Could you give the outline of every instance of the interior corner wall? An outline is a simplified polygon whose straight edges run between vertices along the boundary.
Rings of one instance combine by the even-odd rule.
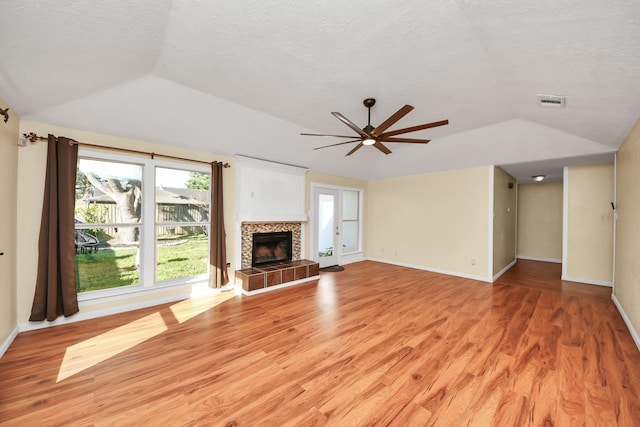
[[[0,199],[2,203],[0,210],[0,257],[0,272],[2,272],[0,279],[0,357],[3,353],[3,343],[7,342],[15,332],[17,325],[16,296],[17,291],[16,276],[17,212],[16,208],[17,192],[17,177],[19,125],[20,118],[10,109],[8,122],[0,121]],[[0,98],[0,108],[5,109],[10,107]]]
[[[640,119],[622,145],[616,157],[616,214],[615,267],[614,300],[618,305],[640,349],[640,341],[638,337],[640,330],[640,270],[640,218],[640,197],[638,197],[638,183],[640,183]]]
[[[368,258],[385,262],[481,280],[490,281],[491,267],[489,263],[489,219],[490,181],[490,166],[479,167],[374,181],[368,182],[367,201],[365,215],[367,219],[366,232],[367,237],[366,252]]]
[[[365,206],[363,209],[364,214],[362,219],[363,223],[362,229],[366,231],[366,226],[368,219],[366,214],[367,196],[367,181],[358,180],[320,173],[315,171],[308,171],[305,176],[305,210],[308,220],[314,216],[311,210],[311,201],[313,197],[313,193],[311,187],[311,183],[320,184],[324,184],[332,187],[353,188],[363,190],[364,198],[363,205]],[[307,221],[304,225],[304,233],[306,237],[305,242],[305,257],[309,259],[313,259],[313,248],[311,248],[311,240],[309,237],[313,233],[311,221]],[[366,247],[367,233],[363,232],[363,247]]]
[[[17,219],[16,227],[20,234],[16,245],[17,321],[18,325],[27,324],[33,300],[36,278],[38,250],[38,239],[42,207],[47,147],[46,142],[40,141],[20,148],[17,161],[17,210],[20,214]],[[225,161],[232,167],[224,170],[224,210],[227,250],[227,260],[232,264],[228,270],[231,278],[235,269],[235,235],[234,220],[236,216],[236,195],[237,163],[235,158],[216,155],[212,153],[200,152],[131,139],[68,128],[27,120],[20,120],[20,134],[34,132],[39,135],[51,134],[68,137],[86,143],[158,153],[207,161]],[[80,313],[75,316],[91,317],[93,313],[105,313],[122,311],[122,307],[130,307],[134,308],[153,304],[159,301],[167,301],[179,299],[191,292],[191,286],[186,283],[184,287],[173,287],[155,290],[152,294],[137,293],[114,301],[110,299],[80,302]]]
[[[613,215],[611,203],[614,199],[614,169],[613,164],[592,165],[568,167],[564,187],[566,202],[566,213],[567,223],[563,225],[566,229],[566,253],[563,258],[563,280],[610,286],[613,280]]]
[[[517,256],[523,258],[551,262],[562,262],[563,192],[563,182],[558,182],[535,183],[519,184],[518,189]]]
[[[494,174],[493,237],[493,266],[492,277],[494,277],[502,272],[515,262],[516,256],[516,223],[517,201],[517,183],[515,178],[499,167],[494,167]]]

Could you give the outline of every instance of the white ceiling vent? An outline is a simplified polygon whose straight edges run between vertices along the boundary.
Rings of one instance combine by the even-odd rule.
[[[565,96],[559,95],[536,94],[540,105],[541,106],[546,107],[565,108]]]

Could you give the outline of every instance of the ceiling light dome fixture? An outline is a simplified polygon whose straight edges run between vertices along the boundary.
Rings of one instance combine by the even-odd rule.
[[[374,145],[376,141],[375,139],[371,138],[367,138],[363,140],[362,141],[363,145]]]
[[[535,175],[531,177],[534,181],[539,182],[543,181],[544,180],[546,176],[544,175]]]

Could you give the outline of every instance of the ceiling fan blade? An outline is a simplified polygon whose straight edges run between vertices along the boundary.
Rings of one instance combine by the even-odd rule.
[[[379,141],[377,141],[372,145],[382,152],[387,155],[391,153],[391,150],[390,150]]]
[[[346,156],[349,156],[356,152],[359,149],[364,145],[361,141],[359,144],[355,146],[352,150],[347,153]]]
[[[386,120],[378,126],[371,133],[376,136],[380,136],[383,132],[398,121],[407,114],[415,108],[410,105],[405,105],[392,115]]]
[[[379,137],[383,137],[398,135],[400,134],[413,132],[426,129],[440,126],[449,124],[449,120],[444,120],[436,122],[405,128],[384,133]]]
[[[331,114],[333,115],[344,123],[363,137],[367,137],[370,135],[368,135],[361,129],[355,124],[348,119],[340,113],[338,112],[332,112]]]
[[[313,148],[313,150],[317,150],[330,147],[342,145],[350,143],[362,141],[360,139],[356,139],[356,140],[347,141],[324,146]]]
[[[342,135],[324,134],[320,134],[306,133],[302,133],[299,135],[308,136],[317,136],[330,137],[349,138],[353,138],[356,136],[352,135],[346,136],[347,135]]]
[[[412,143],[425,144],[430,142],[430,140],[422,139],[407,138],[397,137],[384,137],[379,139],[379,140],[384,142],[401,143]]]

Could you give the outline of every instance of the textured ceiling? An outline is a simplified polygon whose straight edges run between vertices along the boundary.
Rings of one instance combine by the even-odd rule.
[[[318,171],[366,180],[490,164],[500,165],[523,181],[534,171],[558,178],[564,165],[609,161],[640,115],[640,1],[614,1],[418,1],[325,0],[320,2],[286,1],[200,1],[136,0],[103,2],[68,0],[30,2],[3,0],[0,15],[0,95],[20,116],[48,123],[230,155],[239,154],[312,168]],[[429,145],[388,144],[394,153],[387,156],[368,146],[345,158],[351,144],[315,151],[311,148],[341,140],[299,136],[300,132],[351,134],[330,112],[338,111],[363,127],[368,117],[361,101],[369,96],[379,100],[371,112],[374,126],[407,103],[416,108],[394,126],[399,128],[448,118],[451,125],[413,133],[406,136],[433,139]],[[566,95],[565,109],[539,107],[537,93]]]

